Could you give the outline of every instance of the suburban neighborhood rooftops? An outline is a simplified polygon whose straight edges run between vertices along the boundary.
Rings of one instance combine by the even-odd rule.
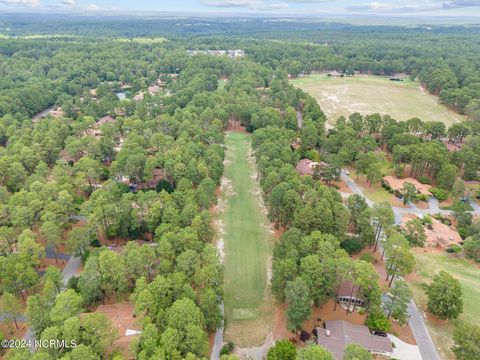
[[[408,178],[401,179],[391,176],[385,176],[383,179],[384,183],[385,182],[390,186],[392,190],[397,191],[402,191],[405,183],[410,183],[415,186],[416,189],[418,193],[425,195],[431,196],[432,195],[430,191],[431,186],[427,184],[423,184],[421,183],[417,180],[413,178],[408,177]]]
[[[391,341],[387,337],[383,337],[372,335],[367,327],[362,325],[355,325],[342,320],[327,320],[325,323],[325,329],[321,328],[317,328],[317,332],[318,338],[317,343],[324,347],[334,355],[335,359],[339,360],[343,359],[346,345],[353,343],[360,344],[372,353],[383,354],[391,354],[393,350]]]

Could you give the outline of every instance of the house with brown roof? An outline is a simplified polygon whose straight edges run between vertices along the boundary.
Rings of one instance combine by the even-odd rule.
[[[346,346],[351,343],[355,343],[361,345],[373,354],[377,354],[388,358],[392,355],[393,351],[392,343],[388,337],[383,337],[375,335],[372,335],[367,327],[363,325],[355,325],[342,320],[327,320],[325,323],[325,328],[317,328],[317,344],[325,348],[334,355],[335,360],[343,360]]]
[[[433,194],[430,191],[431,186],[427,184],[422,184],[417,180],[413,178],[408,177],[408,178],[401,179],[391,176],[385,176],[382,181],[385,183],[394,191],[402,192],[404,187],[405,183],[409,183],[413,185],[416,189],[418,194],[430,196]]]
[[[425,233],[427,237],[426,242],[426,246],[433,247],[439,247],[443,249],[447,248],[455,244],[459,245],[462,241],[462,239],[458,232],[449,226],[434,218],[432,218],[432,225],[425,225]]]
[[[351,305],[364,306],[365,301],[359,292],[359,286],[354,284],[350,281],[346,281],[341,284],[337,293],[337,302],[346,306]]]
[[[297,164],[296,168],[297,172],[301,175],[308,175],[313,176],[314,172],[317,167],[322,168],[323,168],[327,165],[323,162],[315,162],[309,159],[301,159]]]

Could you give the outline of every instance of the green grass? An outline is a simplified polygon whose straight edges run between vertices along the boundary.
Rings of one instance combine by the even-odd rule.
[[[454,112],[439,103],[438,97],[428,94],[421,89],[418,82],[407,79],[402,82],[394,82],[385,77],[365,75],[358,75],[343,78],[329,77],[324,74],[314,74],[310,76],[293,80],[292,84],[308,93],[317,99],[322,109],[326,114],[330,124],[334,123],[339,116],[348,116],[355,111],[364,114],[369,114],[373,113],[388,114],[397,120],[402,121],[417,117],[424,121],[441,121],[448,125],[464,120],[465,117]]]
[[[226,334],[227,338],[245,346],[258,344],[262,342],[266,334],[265,325],[271,312],[270,299],[267,283],[267,264],[270,253],[270,242],[271,236],[267,229],[268,221],[262,211],[257,193],[258,189],[252,178],[255,173],[254,161],[249,161],[250,143],[250,137],[242,133],[228,133],[226,143],[228,149],[227,164],[225,170],[225,176],[231,183],[231,188],[224,192],[227,202],[226,207],[221,216],[224,225],[225,277],[225,305],[227,329]],[[247,331],[248,336],[244,335]]]
[[[480,308],[478,301],[480,294],[480,268],[465,260],[454,255],[443,253],[421,253],[415,253],[417,273],[420,277],[410,282],[416,303],[425,311],[427,307],[427,298],[422,287],[423,284],[431,282],[435,274],[442,270],[446,271],[459,280],[462,287],[462,297],[464,304],[464,312],[459,318],[480,326]],[[427,325],[434,341],[438,348],[443,359],[453,359],[454,357],[451,351],[453,326],[451,322],[436,322],[427,320]]]

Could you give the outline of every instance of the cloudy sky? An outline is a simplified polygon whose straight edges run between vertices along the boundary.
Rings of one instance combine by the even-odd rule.
[[[429,15],[472,16],[480,16],[480,0],[377,0],[373,1],[365,0],[0,0],[0,11],[43,11],[99,12],[122,13],[133,11],[162,11],[212,13],[254,13],[292,15],[306,14],[311,15],[350,15],[357,14],[390,16],[395,15],[425,16]]]

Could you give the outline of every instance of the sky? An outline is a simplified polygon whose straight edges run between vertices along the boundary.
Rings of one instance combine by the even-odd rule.
[[[236,14],[245,13],[271,15],[306,15],[310,16],[345,15],[406,16],[459,16],[480,17],[480,0],[377,0],[373,1],[365,0],[19,0],[0,0],[0,12],[48,12],[97,13],[120,14],[140,12],[178,12],[195,13]]]

